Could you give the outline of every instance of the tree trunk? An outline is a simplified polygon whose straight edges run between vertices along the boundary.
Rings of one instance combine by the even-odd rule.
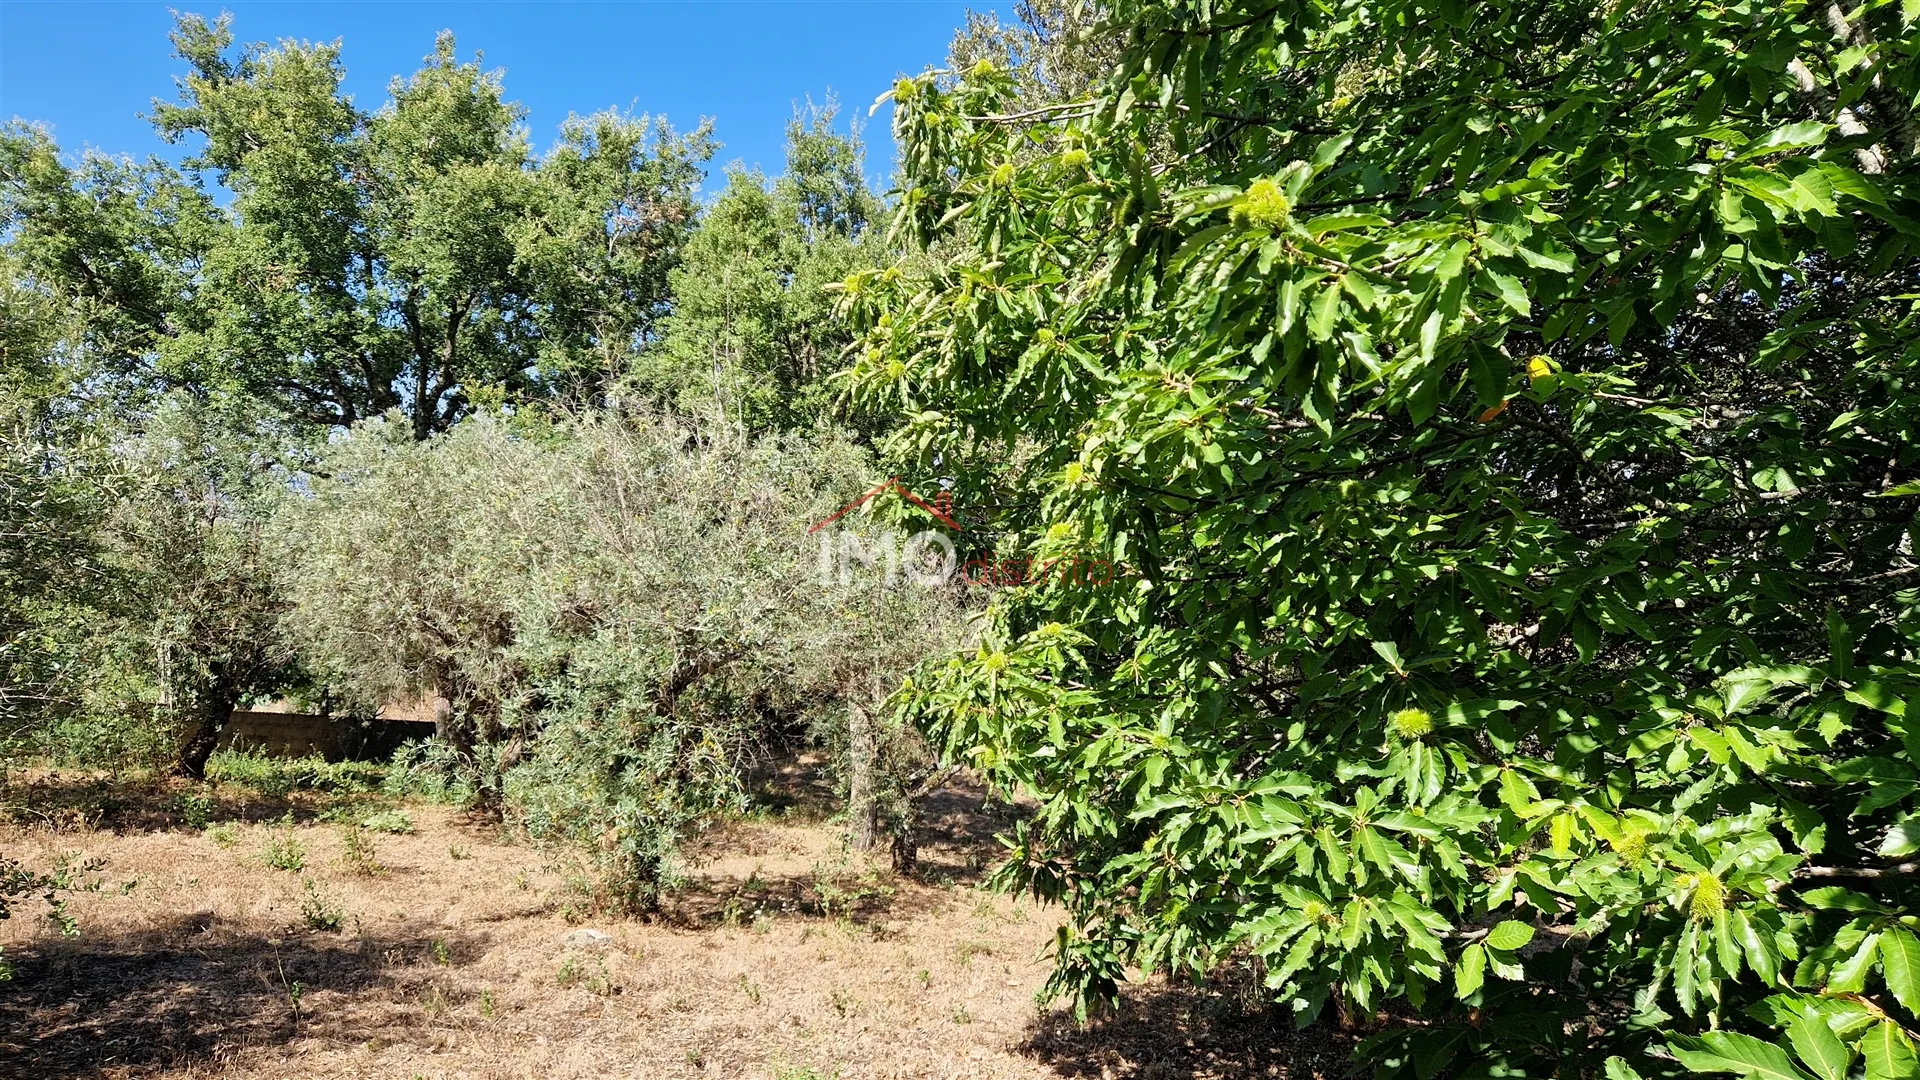
[[[891,845],[892,867],[895,872],[904,876],[911,876],[916,873],[918,865],[917,808],[910,805],[895,824]]]
[[[454,752],[446,757],[446,775],[451,780],[459,774],[461,763],[472,762],[474,741],[470,718],[457,708],[449,689],[436,690],[432,703],[436,742]]]
[[[873,846],[877,829],[878,808],[875,789],[876,743],[872,714],[867,702],[856,697],[850,709],[849,728],[849,782],[848,815],[850,842],[853,851],[868,852]]]
[[[471,744],[476,748],[484,746],[493,748],[496,752],[491,768],[482,769],[480,756],[475,752],[476,776],[476,809],[496,820],[504,820],[504,776],[511,763],[507,754],[516,752],[504,743],[498,717],[499,705],[490,698],[469,698],[468,711],[474,736]]]
[[[177,768],[181,774],[196,780],[204,779],[208,760],[217,744],[221,730],[229,720],[238,703],[239,694],[226,680],[217,680],[196,697],[193,709],[194,727],[180,750]]]
[[[893,823],[892,848],[893,869],[899,874],[911,876],[918,870],[918,827],[923,815],[923,806],[931,794],[945,786],[957,770],[954,766],[935,768],[902,794]]]

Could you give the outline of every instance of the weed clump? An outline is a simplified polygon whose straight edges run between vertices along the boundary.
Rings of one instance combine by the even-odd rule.
[[[349,761],[329,762],[318,756],[298,758],[276,758],[256,750],[229,750],[216,752],[207,762],[206,775],[210,781],[245,786],[268,798],[284,798],[295,792],[313,792],[338,795],[368,794],[380,791],[388,768],[378,763]]]
[[[344,908],[336,901],[313,878],[304,878],[301,911],[304,923],[310,930],[331,932],[340,930],[345,920]]]
[[[373,842],[363,827],[355,826],[342,831],[343,848],[341,862],[351,872],[361,876],[373,877],[385,874],[388,868],[378,860]]]
[[[295,872],[305,869],[306,847],[292,831],[292,816],[290,812],[269,836],[261,851],[262,862],[272,869]]]

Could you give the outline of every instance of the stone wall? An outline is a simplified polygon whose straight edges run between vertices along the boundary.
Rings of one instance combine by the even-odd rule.
[[[236,710],[221,730],[218,748],[258,751],[277,757],[323,756],[328,760],[385,760],[406,741],[427,739],[435,733],[432,722],[323,716],[291,712]]]

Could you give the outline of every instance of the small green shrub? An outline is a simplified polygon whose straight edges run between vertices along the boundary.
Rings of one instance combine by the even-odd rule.
[[[260,794],[270,797],[283,797],[292,791],[292,777],[286,766],[290,763],[252,751],[222,750],[211,756],[206,767],[206,776],[211,782],[237,784],[251,788]]]
[[[263,862],[270,868],[292,872],[303,870],[305,863],[305,848],[301,841],[284,826],[268,837],[261,854]]]
[[[387,766],[376,763],[347,761],[330,763],[321,757],[283,758],[273,757],[257,750],[228,750],[215,753],[209,760],[206,773],[210,780],[246,786],[269,798],[283,798],[297,790],[339,795],[367,794],[381,790],[386,777]]]
[[[65,937],[77,937],[81,931],[78,922],[68,911],[67,898],[60,893],[100,892],[104,883],[97,875],[106,864],[104,857],[87,856],[79,852],[69,852],[56,858],[55,867],[49,879],[51,888],[46,897],[51,905],[48,917]]]
[[[10,918],[12,906],[22,897],[38,892],[47,906],[47,916],[63,936],[72,937],[79,934],[79,924],[67,909],[67,892],[100,892],[103,883],[96,875],[105,864],[103,859],[74,852],[58,856],[52,873],[42,874],[31,870],[18,860],[0,856],[0,920]],[[11,977],[11,969],[0,961],[0,982]]]
[[[884,907],[898,891],[883,879],[878,871],[869,865],[856,862],[849,848],[843,845],[833,854],[815,863],[811,870],[813,897],[820,914],[832,917],[848,917],[864,908]]]
[[[230,823],[224,823],[207,828],[203,834],[219,847],[223,849],[230,849],[238,844],[239,836],[237,828]]]
[[[393,757],[386,767],[380,790],[385,795],[396,797],[413,797],[444,804],[465,806],[474,802],[477,790],[470,765],[444,744],[428,741],[406,743]]]
[[[399,835],[411,834],[417,830],[411,816],[401,810],[389,809],[366,814],[360,821],[360,827],[371,831]]]
[[[324,891],[317,882],[310,878],[302,880],[304,894],[301,907],[302,918],[309,929],[319,931],[338,931],[345,922],[344,908]]]
[[[341,861],[351,872],[363,876],[372,877],[384,874],[387,868],[378,861],[373,842],[363,827],[355,826],[342,831],[343,850]]]
[[[604,957],[587,958],[577,954],[570,954],[563,961],[556,978],[557,984],[564,988],[579,987],[602,997],[609,996],[617,990]]]
[[[217,803],[208,788],[201,787],[189,792],[183,792],[175,798],[175,808],[188,827],[197,830],[204,830],[210,823]]]

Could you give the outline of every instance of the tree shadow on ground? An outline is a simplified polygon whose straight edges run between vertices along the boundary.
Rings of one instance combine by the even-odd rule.
[[[747,764],[742,777],[748,793],[749,802],[758,812],[775,814],[794,823],[815,823],[826,820],[841,808],[841,799],[836,783],[826,769],[826,758],[823,754],[788,751],[762,754]]]
[[[761,920],[798,917],[846,919],[854,925],[872,927],[923,909],[914,897],[905,896],[888,874],[861,874],[795,873],[791,874],[754,874],[745,879],[708,877],[690,881],[674,892],[660,912],[665,922],[689,930],[753,924]]]
[[[1350,1054],[1359,1037],[1338,1031],[1327,1020],[1305,1031],[1296,1030],[1290,1013],[1261,999],[1257,980],[1228,976],[1204,987],[1159,983],[1127,988],[1115,1013],[1083,1026],[1076,1023],[1070,1011],[1055,1010],[1036,1020],[1019,1046],[1020,1052],[1046,1064],[1062,1077],[1113,1080],[1250,1080],[1344,1077],[1350,1073]]]
[[[982,786],[971,776],[959,775],[921,801],[917,863],[909,874],[888,871],[888,840],[883,837],[867,861],[843,850],[829,852],[807,871],[757,872],[744,877],[702,873],[685,882],[669,899],[662,914],[667,921],[691,929],[750,924],[760,919],[796,916],[844,919],[884,935],[887,923],[923,915],[948,903],[945,886],[978,884],[1003,850],[996,838],[1028,810],[991,800]],[[779,853],[758,845],[751,822],[716,831],[702,846],[704,852],[752,856]],[[818,788],[817,763],[801,757],[796,764],[763,772],[763,777],[778,775],[786,790]]]
[[[217,1065],[244,1049],[314,1037],[361,1042],[392,1025],[404,1027],[418,1012],[403,1003],[450,991],[445,969],[472,963],[484,950],[484,942],[468,936],[421,937],[400,932],[352,935],[301,932],[217,920],[209,914],[188,914],[138,934],[38,943],[9,956],[15,977],[0,990],[0,1079],[17,1080],[134,1076],[167,1069]],[[377,1002],[392,1003],[384,1023]]]
[[[56,834],[105,829],[127,832],[199,831],[204,825],[262,823],[286,820],[305,825],[330,812],[363,805],[370,809],[390,805],[393,800],[372,792],[337,792],[300,790],[269,794],[242,783],[205,784],[174,777],[142,775],[117,775],[58,770],[14,779],[0,790],[0,824],[9,821],[44,829]]]
[[[1013,805],[993,799],[978,780],[962,773],[925,798],[920,806],[918,878],[933,883],[976,884],[1005,852],[997,838],[1033,810],[1031,806]]]

